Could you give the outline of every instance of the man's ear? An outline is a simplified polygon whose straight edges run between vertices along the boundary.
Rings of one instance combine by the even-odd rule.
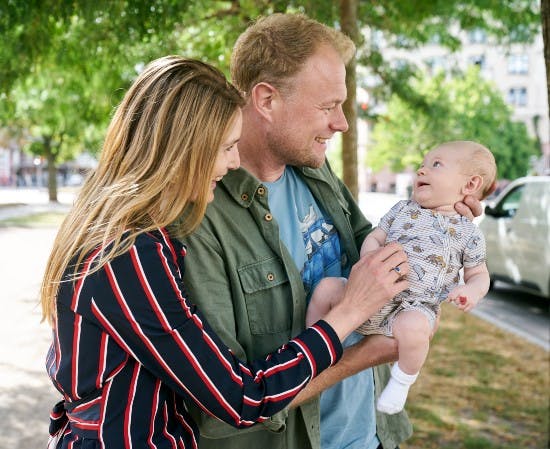
[[[477,175],[472,175],[463,187],[461,192],[465,195],[473,195],[481,191],[481,189],[483,184],[483,180],[481,176]]]
[[[252,90],[251,95],[251,100],[255,109],[259,112],[261,116],[270,121],[272,120],[273,106],[274,100],[277,95],[278,97],[278,92],[276,88],[270,84],[265,82],[262,82],[255,85]]]

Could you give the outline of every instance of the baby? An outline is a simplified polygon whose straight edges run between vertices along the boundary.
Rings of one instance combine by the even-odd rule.
[[[438,146],[427,153],[416,175],[411,200],[398,201],[380,221],[379,225],[366,237],[361,249],[361,256],[377,249],[389,242],[397,241],[402,244],[408,256],[410,271],[408,278],[410,287],[398,295],[356,331],[362,334],[381,334],[395,339],[398,347],[398,360],[392,367],[390,380],[377,401],[377,410],[393,415],[403,409],[410,387],[415,381],[428,354],[429,342],[442,302],[446,300],[456,303],[459,309],[468,312],[485,296],[489,287],[489,276],[485,262],[485,243],[482,233],[471,221],[455,212],[454,205],[468,195],[483,199],[492,192],[496,177],[496,164],[492,153],[482,145],[469,141],[452,141]],[[312,296],[305,320],[309,326],[325,315],[342,296],[345,278],[325,278],[319,283]],[[460,268],[464,268],[464,283],[460,285]],[[398,274],[400,270],[398,265],[394,269]]]

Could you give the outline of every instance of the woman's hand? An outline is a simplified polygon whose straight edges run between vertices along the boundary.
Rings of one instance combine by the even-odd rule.
[[[335,330],[342,340],[361,324],[378,311],[394,296],[408,287],[408,282],[405,278],[409,271],[407,257],[400,244],[396,243],[391,243],[386,246],[364,256],[353,266],[346,286],[343,298],[324,318]]]

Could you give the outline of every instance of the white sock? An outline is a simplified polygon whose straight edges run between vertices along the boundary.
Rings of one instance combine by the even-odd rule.
[[[395,363],[392,368],[390,380],[381,394],[377,402],[377,410],[387,414],[394,414],[403,410],[407,397],[410,386],[414,383],[419,373],[410,375],[405,373],[399,368],[398,363]]]

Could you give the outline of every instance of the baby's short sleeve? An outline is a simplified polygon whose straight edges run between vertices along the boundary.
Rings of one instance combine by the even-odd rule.
[[[463,266],[468,268],[473,267],[485,262],[486,258],[486,249],[485,240],[483,235],[480,229],[476,226],[472,224],[473,231],[468,239],[467,239],[463,256]]]
[[[383,231],[387,234],[389,234],[389,231],[395,219],[399,214],[402,210],[402,209],[406,207],[409,201],[405,200],[401,200],[396,203],[380,220],[377,227]]]

